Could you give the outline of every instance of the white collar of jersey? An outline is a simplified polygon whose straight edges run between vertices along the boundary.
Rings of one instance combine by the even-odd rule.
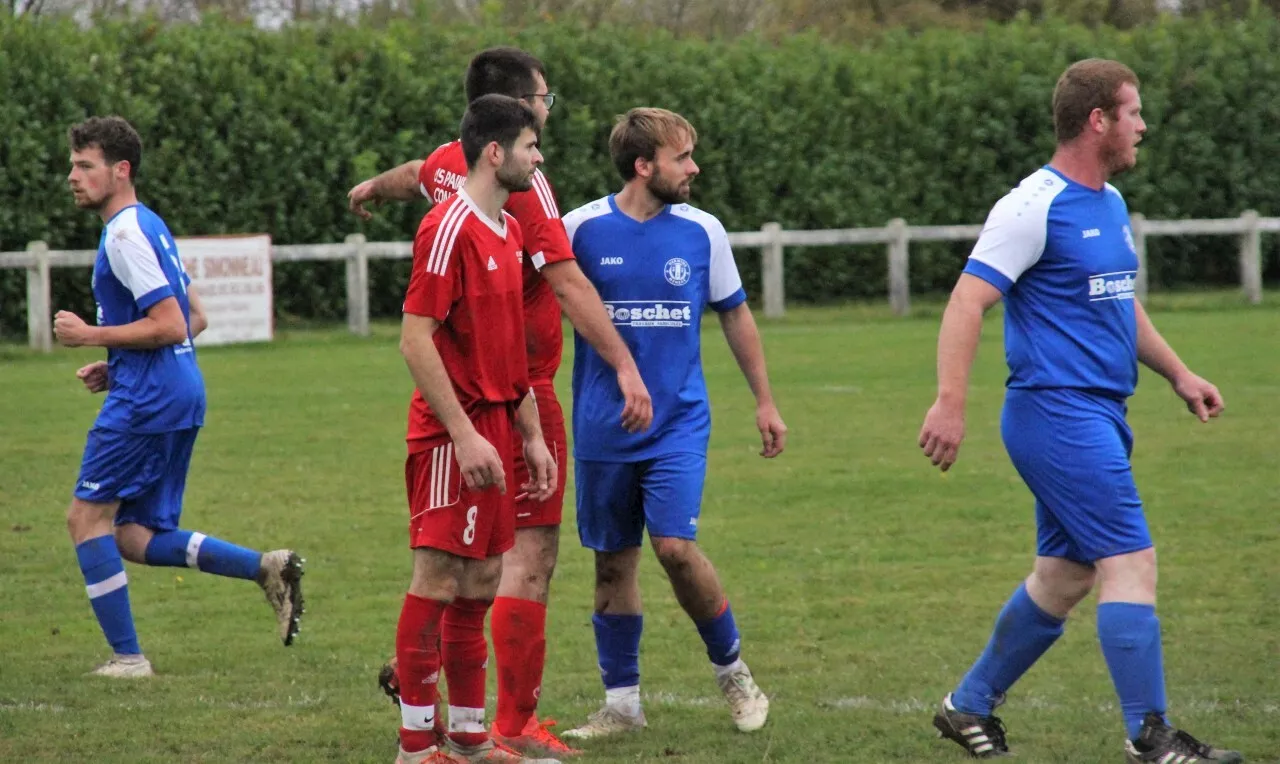
[[[465,189],[460,188],[457,193],[458,197],[471,208],[472,212],[496,234],[505,240],[507,233],[507,228],[504,214],[500,223],[494,221],[486,215],[466,192]]]

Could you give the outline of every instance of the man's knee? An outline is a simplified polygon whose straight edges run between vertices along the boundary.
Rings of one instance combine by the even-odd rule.
[[[640,596],[638,576],[639,547],[632,547],[614,552],[596,552],[595,557],[596,583],[595,594],[595,610],[599,613],[640,613]]]
[[[456,595],[469,599],[492,600],[497,594],[503,570],[503,557],[499,555],[480,560],[466,559],[463,564]]]
[[[1125,602],[1154,603],[1158,577],[1157,559],[1154,546],[1143,550],[1102,559],[1097,562],[1101,585],[1100,598],[1105,601],[1121,601]]]
[[[79,544],[89,539],[104,535],[110,535],[113,531],[113,521],[119,506],[119,502],[104,503],[87,501],[74,497],[66,513],[67,528],[75,544]]]
[[[669,576],[674,577],[684,578],[701,554],[695,542],[691,540],[671,537],[660,537],[651,539],[655,554]]]
[[[1035,567],[1027,582],[1028,593],[1038,606],[1057,617],[1063,618],[1082,600],[1091,592],[1096,580],[1096,569],[1090,566],[1059,558],[1039,557],[1036,561]]]
[[[595,556],[596,585],[598,589],[610,589],[625,586],[636,578],[639,557],[637,548],[630,548],[615,552],[597,552]]]
[[[505,555],[504,564],[519,569],[521,576],[526,578],[528,583],[548,582],[554,572],[558,555],[559,528],[555,526],[519,529],[516,533],[516,543],[512,550]]]
[[[115,527],[114,533],[117,545],[123,558],[136,564],[146,564],[146,550],[154,534],[151,530],[135,523],[124,523]]]
[[[422,547],[413,549],[414,561],[412,579],[409,590],[414,596],[448,602],[459,596],[459,586],[463,571],[463,558],[442,550]]]

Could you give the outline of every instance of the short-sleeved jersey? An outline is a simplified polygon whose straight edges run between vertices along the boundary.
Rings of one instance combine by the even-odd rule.
[[[560,306],[550,286],[537,272],[546,265],[572,259],[573,256],[550,184],[540,170],[534,173],[532,189],[511,194],[504,208],[519,222],[524,241],[524,250],[530,254],[524,265],[525,330],[530,379],[534,383],[550,384],[559,368],[563,346]],[[435,205],[447,200],[462,186],[467,174],[467,165],[460,141],[454,141],[438,147],[427,159],[419,172],[420,192]]]
[[[204,383],[190,335],[190,307],[186,289],[191,282],[184,270],[174,238],[161,218],[143,204],[134,204],[118,212],[105,224],[94,264],[92,289],[97,306],[98,326],[123,326],[145,318],[149,309],[169,297],[176,298],[188,326],[187,337],[182,343],[155,349],[108,348],[109,389],[94,426],[104,429],[132,433],[164,433],[202,426],[206,408]]]
[[[1131,396],[1137,383],[1137,336],[1134,300],[1138,261],[1126,204],[1118,191],[1108,183],[1101,191],[1075,183],[1047,166],[1026,178],[992,208],[964,271],[995,285],[1004,294],[1006,359],[1010,370],[1007,385],[1012,388],[1072,388],[1120,398]]]
[[[520,402],[529,388],[522,307],[522,241],[519,225],[505,212],[503,221],[490,220],[461,189],[454,197],[434,207],[422,220],[414,241],[412,271],[403,308],[405,313],[432,318],[441,323],[432,336],[462,408],[471,416],[482,405]],[[419,390],[415,390],[411,404],[407,439],[426,447],[424,442],[447,434],[447,430],[430,409]]]
[[[637,462],[667,453],[705,453],[710,435],[710,408],[700,357],[700,325],[705,305],[717,311],[729,311],[747,300],[726,233],[716,217],[686,204],[667,206],[656,217],[641,223],[618,210],[613,195],[585,205],[566,216],[565,225],[581,268],[597,289],[617,330],[630,348],[652,397],[654,418],[649,430],[630,434],[619,425],[623,402],[614,372],[588,343],[576,334],[573,376],[573,427],[576,457],[587,460]]]

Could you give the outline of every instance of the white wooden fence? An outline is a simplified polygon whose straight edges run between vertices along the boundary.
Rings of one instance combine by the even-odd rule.
[[[728,234],[733,247],[761,249],[763,309],[768,318],[785,314],[784,249],[790,247],[874,244],[886,244],[889,276],[889,302],[895,314],[906,315],[910,312],[909,249],[911,241],[972,241],[978,238],[982,225],[930,226],[909,226],[903,219],[894,219],[886,227],[819,230],[785,230],[777,223],[766,223],[761,230]],[[1260,241],[1261,233],[1280,233],[1280,218],[1264,218],[1251,210],[1234,219],[1147,220],[1140,214],[1132,215],[1132,230],[1139,261],[1136,290],[1140,298],[1147,294],[1146,239],[1151,236],[1232,235],[1239,236],[1239,269],[1243,293],[1248,301],[1256,304],[1262,300],[1262,269]],[[348,329],[357,335],[369,334],[368,267],[369,259],[403,259],[412,257],[412,242],[367,242],[362,234],[354,234],[339,244],[272,246],[272,262],[321,261],[345,260],[346,274]],[[0,253],[0,269],[23,268],[27,269],[28,329],[30,346],[48,352],[52,347],[50,268],[57,267],[90,267],[96,253],[91,250],[49,250],[44,241],[31,242],[25,251]]]

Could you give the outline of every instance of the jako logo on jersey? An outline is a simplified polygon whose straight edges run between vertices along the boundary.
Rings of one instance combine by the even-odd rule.
[[[1091,276],[1088,281],[1090,301],[1097,301],[1123,299],[1133,299],[1135,288],[1135,273],[1131,271],[1102,274]]]
[[[1100,229],[1094,228],[1083,230],[1083,238],[1085,239],[1097,237],[1101,236],[1101,232]]]
[[[600,265],[622,265],[625,260],[621,257],[602,257],[600,261]]]
[[[626,304],[605,303],[607,313],[616,325],[623,325],[637,327],[681,327],[690,325],[692,317],[690,305],[686,302],[672,307],[660,302],[633,301]]]
[[[682,286],[687,283],[691,275],[691,268],[687,261],[679,257],[669,259],[664,266],[664,275],[667,281],[674,286]]]

